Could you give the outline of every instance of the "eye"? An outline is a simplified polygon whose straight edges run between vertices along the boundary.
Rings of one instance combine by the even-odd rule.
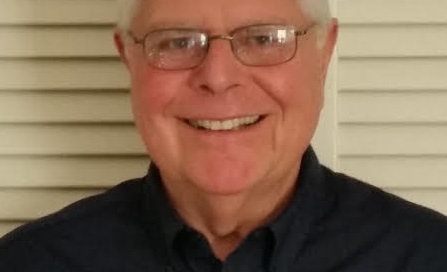
[[[250,37],[250,43],[252,43],[254,45],[263,46],[267,46],[275,44],[280,42],[277,38],[270,34],[265,34],[261,35],[254,35]]]
[[[261,49],[265,49],[273,47],[281,47],[293,40],[292,38],[294,33],[288,29],[280,28],[276,26],[263,26],[261,27],[255,26],[253,27],[248,27],[235,34],[235,37],[238,41],[240,45],[245,47]]]
[[[160,40],[157,44],[157,49],[161,51],[169,51],[182,50],[186,50],[195,46],[196,44],[196,40],[190,37],[185,36],[183,37],[177,37],[167,38]]]

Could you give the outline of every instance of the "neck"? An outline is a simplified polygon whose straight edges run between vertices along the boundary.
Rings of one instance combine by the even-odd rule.
[[[232,251],[233,252],[250,232],[272,220],[285,208],[292,196],[296,182],[296,178],[298,171],[296,169],[280,180],[276,179],[253,188],[247,192],[231,195],[221,195],[209,194],[187,188],[178,189],[170,187],[171,183],[165,183],[166,188],[170,199],[175,209],[183,220],[190,226],[205,236],[211,247],[216,257],[224,261]]]

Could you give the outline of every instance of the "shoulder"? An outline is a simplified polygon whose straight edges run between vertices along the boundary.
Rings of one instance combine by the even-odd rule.
[[[0,248],[13,240],[30,235],[37,235],[45,232],[50,229],[60,229],[66,227],[72,227],[74,223],[89,223],[92,219],[98,223],[98,219],[106,218],[110,216],[116,216],[128,211],[141,200],[142,188],[142,179],[135,179],[123,182],[116,186],[111,188],[100,194],[85,198],[73,203],[66,207],[54,213],[31,222],[18,228],[4,237],[0,241]]]
[[[106,236],[112,236],[120,231],[125,235],[126,229],[138,224],[140,207],[142,199],[143,182],[140,178],[124,182],[100,194],[78,201],[55,213],[37,220],[18,228],[0,239],[0,271],[16,271],[1,269],[7,266],[10,270],[16,264],[23,268],[26,261],[31,262],[38,260],[35,264],[42,263],[52,258],[51,264],[57,267],[58,263],[54,258],[55,255],[64,255],[64,251],[75,250],[82,248],[82,244],[91,243],[94,249],[94,240],[102,243],[106,242]],[[54,271],[64,271],[62,268]],[[105,239],[101,240],[102,234]],[[84,253],[78,252],[79,256]]]
[[[436,225],[447,226],[447,217],[438,212],[414,203],[387,192],[382,189],[357,179],[341,173],[337,173],[325,168],[326,180],[330,189],[336,194],[336,204],[346,213],[358,213],[368,215],[376,215],[397,223],[408,223],[412,221],[417,227],[432,226],[432,224],[426,224],[431,222]],[[424,221],[424,224],[419,223]]]
[[[372,252],[377,259],[403,259],[414,268],[421,266],[430,267],[434,270],[407,270],[411,271],[442,271],[437,268],[447,268],[447,217],[440,213],[408,201],[386,192],[381,189],[351,177],[325,169],[327,187],[334,193],[334,200],[330,215],[326,220],[328,228],[333,235],[340,234],[346,238],[346,245],[351,241],[356,249],[362,248],[365,252]]]

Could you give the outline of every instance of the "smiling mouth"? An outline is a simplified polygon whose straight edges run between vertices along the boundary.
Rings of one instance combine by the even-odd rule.
[[[213,131],[232,131],[241,129],[253,125],[257,123],[263,118],[260,114],[255,116],[250,116],[238,118],[223,120],[186,120],[187,123],[192,126],[199,129]]]

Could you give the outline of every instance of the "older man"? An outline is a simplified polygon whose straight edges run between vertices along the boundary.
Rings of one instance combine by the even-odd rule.
[[[153,163],[146,177],[125,182],[100,195],[76,203],[55,214],[32,223],[11,233],[0,242],[0,271],[236,271],[375,271],[447,271],[447,219],[441,215],[397,198],[356,180],[333,172],[319,164],[309,144],[318,121],[323,102],[324,79],[337,35],[337,21],[330,18],[326,0],[122,0],[123,17],[115,34],[115,41],[122,60],[130,73],[132,101],[136,124]]]

